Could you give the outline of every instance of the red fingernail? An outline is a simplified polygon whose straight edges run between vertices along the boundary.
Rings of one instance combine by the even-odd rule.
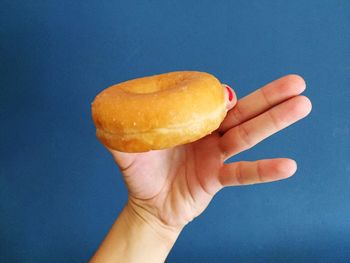
[[[229,94],[229,101],[232,101],[233,97],[233,95],[232,91],[229,86],[226,86],[226,88]]]

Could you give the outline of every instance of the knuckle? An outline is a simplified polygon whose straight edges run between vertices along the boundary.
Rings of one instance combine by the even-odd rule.
[[[251,134],[245,126],[244,128],[244,124],[238,126],[238,133],[243,142],[246,146],[248,148],[249,148],[255,145],[254,144],[252,141],[251,136],[252,138]]]

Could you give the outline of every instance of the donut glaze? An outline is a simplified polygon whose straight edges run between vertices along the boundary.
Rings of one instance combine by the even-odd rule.
[[[227,113],[224,90],[219,80],[212,75],[207,73],[194,71],[178,71],[134,79],[114,85],[104,90],[96,96],[92,104],[92,115],[96,130],[96,134],[100,141],[110,149],[125,152],[142,152],[167,148],[195,141],[217,129]]]

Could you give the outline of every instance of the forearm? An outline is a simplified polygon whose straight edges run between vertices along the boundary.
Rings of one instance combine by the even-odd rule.
[[[108,234],[93,257],[90,262],[95,263],[104,262],[124,262],[128,263],[135,262],[164,262],[167,256],[175,242],[181,230],[173,229],[162,226],[161,223],[151,216],[140,211],[128,203],[123,210],[116,221],[113,225]]]

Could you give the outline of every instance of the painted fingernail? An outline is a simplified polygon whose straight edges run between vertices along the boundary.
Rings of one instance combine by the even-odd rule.
[[[229,97],[229,101],[232,101],[233,97],[233,93],[229,86],[225,85],[227,86],[225,86],[228,92],[229,96],[228,99]]]

